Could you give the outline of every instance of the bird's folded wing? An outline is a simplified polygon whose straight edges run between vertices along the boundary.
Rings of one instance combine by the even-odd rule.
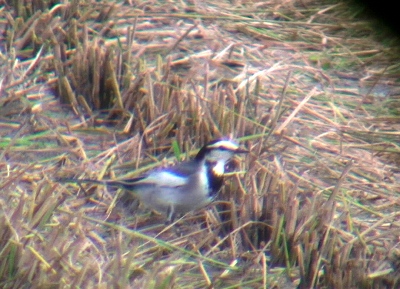
[[[135,183],[135,184],[139,186],[142,185],[153,185],[159,187],[178,187],[186,185],[188,180],[185,176],[179,175],[174,173],[174,172],[169,171],[165,170],[167,171],[157,171],[150,173],[147,177],[143,178]]]

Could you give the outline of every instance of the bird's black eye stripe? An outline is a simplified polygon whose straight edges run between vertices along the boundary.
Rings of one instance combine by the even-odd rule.
[[[208,153],[209,152],[214,151],[219,151],[217,150],[222,151],[231,151],[231,150],[225,147],[211,147],[207,148]]]
[[[224,147],[220,147],[217,149],[224,151],[231,151],[231,149]]]

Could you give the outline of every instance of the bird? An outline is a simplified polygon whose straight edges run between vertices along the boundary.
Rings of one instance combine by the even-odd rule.
[[[182,215],[199,209],[208,205],[215,199],[223,184],[225,167],[228,162],[235,154],[248,153],[248,150],[240,148],[236,140],[225,138],[219,138],[209,142],[201,148],[195,157],[191,160],[181,162],[171,166],[155,169],[150,171],[146,174],[135,178],[116,180],[67,179],[60,179],[61,182],[92,183],[101,184],[108,186],[122,188],[129,193],[133,192],[145,206],[167,216],[167,222],[173,221],[177,215]]]

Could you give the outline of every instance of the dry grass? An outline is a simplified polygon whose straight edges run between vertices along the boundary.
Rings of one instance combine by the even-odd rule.
[[[317,3],[310,1],[218,1],[153,3],[144,1],[63,3],[20,0],[0,8],[1,47],[0,52],[0,191],[0,287],[5,288],[383,288],[399,288],[400,179],[398,53],[393,43],[381,44],[372,24],[363,19],[359,9],[334,0]],[[223,191],[215,205],[184,217],[171,226],[164,225],[162,217],[134,204],[127,208],[116,207],[118,193],[103,187],[58,184],[55,179],[61,176],[92,178],[118,178],[137,175],[153,167],[189,157],[210,138],[233,134],[252,151],[245,159],[235,160]]]

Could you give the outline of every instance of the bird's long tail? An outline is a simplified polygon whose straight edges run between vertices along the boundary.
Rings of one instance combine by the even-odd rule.
[[[64,178],[60,178],[62,179],[58,179],[55,181],[62,183],[75,183],[80,184],[84,183],[99,184],[109,186],[124,188],[124,189],[131,190],[135,188],[137,184],[137,182],[141,180],[143,178],[137,178],[122,180],[102,180],[84,179]]]

